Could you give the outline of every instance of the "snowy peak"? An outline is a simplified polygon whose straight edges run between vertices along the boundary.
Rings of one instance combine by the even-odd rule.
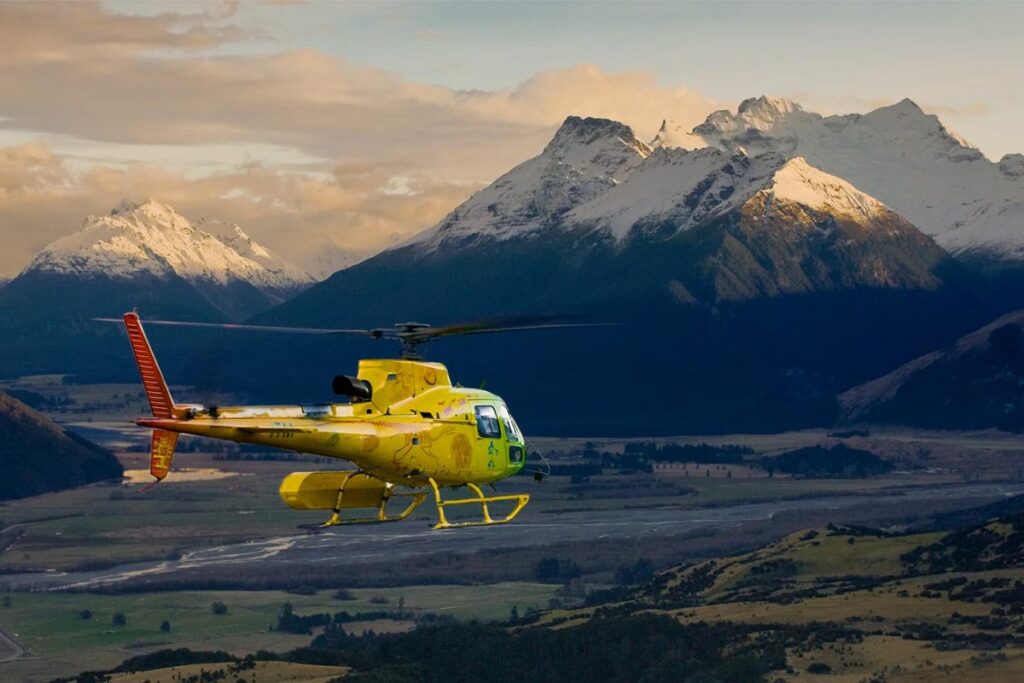
[[[541,156],[569,166],[578,171],[602,174],[612,177],[623,168],[647,157],[652,149],[637,138],[629,126],[613,120],[587,117],[569,116],[563,123],[543,151]]]
[[[980,151],[961,136],[943,125],[936,115],[926,114],[913,100],[906,98],[897,103],[877,109],[860,117],[859,123],[891,136],[893,140],[911,144],[923,139],[940,143],[941,147],[937,147],[932,150],[941,153],[955,160],[972,160],[984,158]]]
[[[904,99],[894,104],[881,107],[865,114],[861,118],[864,122],[869,122],[878,129],[883,129],[909,131],[913,130],[936,131],[942,128],[937,117],[927,114],[914,102],[908,98]]]
[[[691,133],[682,126],[673,121],[663,120],[661,127],[653,140],[649,144],[650,149],[669,148],[691,150],[699,149],[707,146],[705,141],[700,137]]]
[[[577,145],[583,145],[587,146],[609,142],[617,142],[628,147],[632,148],[645,155],[650,151],[643,143],[638,140],[629,126],[614,120],[590,117],[569,116],[564,121],[544,150],[544,154],[556,154],[561,150]]]
[[[1010,154],[1006,154],[1000,161],[998,165],[1001,172],[1006,176],[1012,179],[1017,179],[1024,178],[1024,154],[1014,153]]]
[[[810,165],[801,157],[794,157],[785,163],[772,177],[772,183],[765,191],[772,199],[793,202],[816,211],[849,217],[863,223],[868,223],[876,217],[889,211],[887,207],[876,199],[862,192],[844,180],[826,173]]]
[[[150,199],[140,203],[123,201],[106,216],[89,216],[79,231],[56,240],[38,254],[26,270],[83,276],[98,275],[124,280],[146,275],[162,278],[177,276],[193,283],[210,283],[225,285],[235,281],[246,282],[262,290],[288,290],[308,284],[312,278],[272,255],[269,250],[252,240],[238,225],[205,220],[205,226],[214,230],[201,229],[167,205]]]
[[[144,218],[169,224],[188,222],[177,214],[172,207],[151,199],[146,199],[140,202],[134,202],[124,198],[119,204],[110,211],[110,216],[123,216],[137,218]]]
[[[196,224],[196,228],[211,235],[243,257],[259,264],[280,280],[294,282],[296,287],[314,281],[312,276],[282,259],[268,248],[257,242],[244,231],[238,224],[214,218],[203,217]]]
[[[266,259],[271,257],[269,250],[253,240],[238,224],[214,218],[205,217],[196,222],[196,227],[214,236],[240,254],[249,258]]]
[[[563,123],[541,154],[517,166],[459,206],[438,225],[400,246],[422,244],[430,251],[442,245],[482,239],[501,240],[527,235],[559,225],[563,216],[573,209],[603,194],[625,180],[651,153],[651,148],[637,138],[628,126],[613,120],[570,116]]]
[[[916,116],[927,116],[921,107],[915,102],[909,98],[905,97],[897,103],[877,109],[874,113],[885,112],[891,112],[899,116],[905,117]]]
[[[740,103],[737,110],[739,115],[749,122],[759,122],[766,124],[790,114],[804,111],[800,105],[790,100],[779,97],[762,96],[754,98],[749,98]]]
[[[745,100],[739,106],[735,114],[727,110],[719,110],[709,115],[705,122],[694,128],[692,133],[713,138],[726,137],[748,133],[752,131],[767,132],[774,131],[785,125],[790,119],[811,117],[820,119],[819,115],[806,113],[797,103],[782,98],[762,96]]]

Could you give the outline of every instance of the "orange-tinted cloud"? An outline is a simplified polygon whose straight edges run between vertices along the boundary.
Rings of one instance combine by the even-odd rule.
[[[209,216],[236,221],[258,239],[294,261],[307,263],[326,248],[362,255],[407,238],[441,219],[450,209],[478,187],[473,185],[405,179],[399,185],[403,192],[383,192],[395,178],[392,168],[367,166],[339,166],[330,173],[313,175],[272,168],[256,163],[198,178],[144,164],[121,167],[95,165],[81,172],[41,145],[0,148],[0,233],[8,247],[0,252],[0,274],[15,275],[45,244],[80,227],[86,215],[106,213],[123,198],[135,199],[154,198],[169,204],[191,220]]]
[[[16,246],[0,257],[0,275],[15,270],[48,240],[75,229],[87,213],[107,210],[123,197],[161,199],[189,215],[210,214],[237,221],[281,253],[301,259],[323,241],[360,251],[377,250],[433,224],[475,189],[541,150],[563,117],[571,114],[613,117],[635,126],[645,136],[653,135],[664,116],[685,124],[698,122],[715,104],[683,88],[663,88],[644,72],[608,73],[588,64],[540,73],[514,88],[498,91],[462,91],[404,80],[390,73],[312,50],[281,52],[214,49],[253,38],[231,23],[232,4],[213,5],[203,14],[117,15],[95,2],[0,4],[0,131],[9,139],[43,140],[49,146],[3,150],[1,167],[0,236]],[[201,173],[187,173],[161,155],[159,145],[214,152],[225,144],[291,150],[312,161],[302,169],[267,152],[258,164],[226,164],[213,157]],[[69,140],[138,154],[120,163],[73,157]]]

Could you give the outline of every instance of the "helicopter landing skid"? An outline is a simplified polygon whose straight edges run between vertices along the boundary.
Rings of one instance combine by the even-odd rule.
[[[339,490],[336,504],[331,517],[320,526],[327,527],[342,525],[393,522],[404,520],[426,499],[426,492],[392,493],[390,485],[386,485],[381,497],[376,516],[372,517],[361,517],[349,519],[341,519],[340,512],[343,507],[344,488]],[[410,502],[403,511],[396,515],[388,516],[387,511],[388,502],[393,498],[409,498]]]
[[[442,500],[440,490],[436,482],[430,477],[429,482],[433,490],[439,520],[433,529],[443,529],[503,524],[512,521],[526,505],[530,498],[529,494],[513,494],[486,497],[482,490],[475,483],[469,483],[465,485],[475,493],[476,497],[452,500]],[[463,505],[481,504],[483,516],[483,521],[457,522],[448,522],[444,509],[446,506]],[[515,506],[504,518],[495,519],[491,517],[488,507],[489,503],[503,502],[515,501]]]

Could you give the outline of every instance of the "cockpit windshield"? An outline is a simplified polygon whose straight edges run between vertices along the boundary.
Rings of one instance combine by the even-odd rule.
[[[522,443],[524,439],[517,425],[506,406],[503,404],[499,404],[498,409],[505,427],[507,440]]]

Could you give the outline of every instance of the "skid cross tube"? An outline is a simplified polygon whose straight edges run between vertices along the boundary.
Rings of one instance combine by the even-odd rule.
[[[428,480],[432,488],[438,515],[438,523],[432,528],[442,529],[503,524],[512,521],[526,505],[530,498],[529,494],[511,494],[487,497],[476,484],[469,482],[465,485],[474,492],[475,497],[451,500],[442,500],[440,488],[432,477]],[[444,510],[445,506],[464,505],[471,505],[477,504],[481,505],[483,521],[459,522],[452,523],[448,521]],[[491,517],[488,507],[488,503],[504,502],[515,501],[515,507],[503,518],[495,519]]]

